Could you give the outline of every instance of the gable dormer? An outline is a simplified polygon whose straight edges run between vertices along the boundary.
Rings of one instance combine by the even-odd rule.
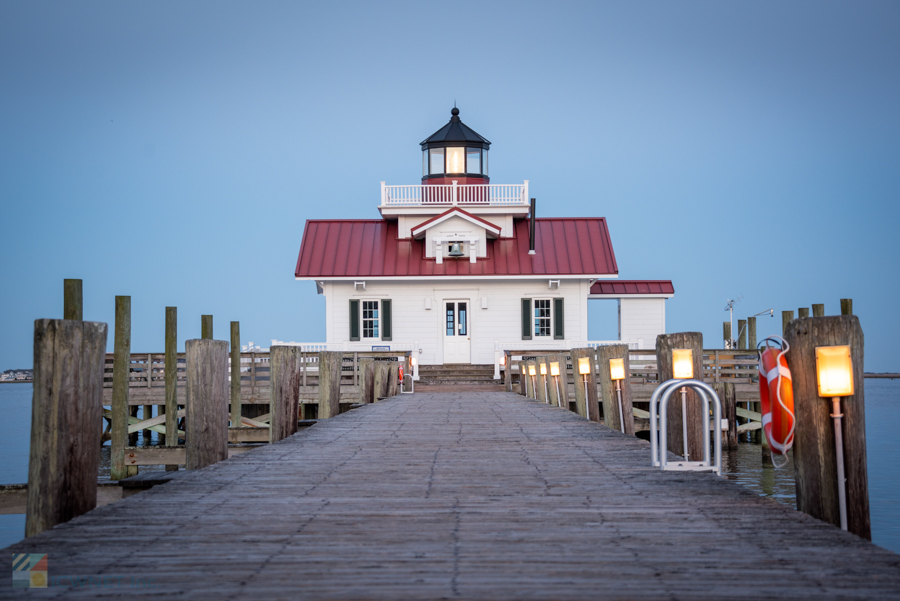
[[[418,240],[424,240],[426,258],[433,258],[440,264],[446,259],[456,260],[468,258],[470,262],[476,262],[477,258],[487,257],[487,241],[498,238],[501,233],[501,227],[457,207],[454,207],[411,228],[410,233],[411,237]]]

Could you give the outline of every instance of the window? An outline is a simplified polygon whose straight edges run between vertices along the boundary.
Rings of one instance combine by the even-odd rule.
[[[534,299],[534,337],[550,337],[552,333],[551,322],[551,299]]]
[[[444,174],[444,148],[434,148],[429,150],[430,163],[429,168],[429,174]]]
[[[446,336],[455,336],[455,303],[450,303],[446,303]]]
[[[466,172],[470,174],[481,174],[481,149],[477,148],[467,148],[466,153]]]
[[[465,155],[464,153],[465,149],[461,147],[449,147],[446,149],[447,153],[447,158],[446,173],[465,173]]]
[[[362,338],[379,338],[379,315],[378,310],[379,301],[362,301]]]

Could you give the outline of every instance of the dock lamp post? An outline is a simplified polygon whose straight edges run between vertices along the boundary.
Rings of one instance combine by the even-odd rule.
[[[624,434],[624,422],[622,398],[621,382],[625,377],[624,362],[624,358],[614,358],[609,360],[610,375],[611,380],[615,381],[618,405],[620,426],[620,431]]]
[[[540,374],[543,376],[545,392],[545,398],[548,403],[549,401],[549,391],[547,381],[547,363],[541,363],[539,367],[540,369]]]
[[[562,399],[560,395],[559,385],[559,381],[560,369],[559,362],[550,362],[550,371],[551,377],[555,377],[556,386],[557,392],[558,406],[562,408]]]
[[[672,349],[673,379],[683,379],[687,380],[694,378],[693,369],[692,349]],[[685,462],[689,460],[687,421],[686,403],[687,387],[682,386],[681,389],[683,440],[683,449]]]
[[[532,388],[534,397],[536,400],[536,386],[535,382],[536,370],[534,365],[529,365],[528,368],[529,376],[531,376],[532,382]]]
[[[849,346],[828,346],[815,348],[818,392],[820,397],[832,399],[835,444],[840,522],[840,528],[846,531],[848,527],[842,432],[841,397],[854,395],[854,387],[851,354]]]
[[[580,357],[578,360],[578,366],[579,374],[583,376],[584,386],[585,409],[586,415],[589,419],[590,413],[588,406],[589,401],[588,390],[588,374],[590,373],[591,365],[590,366],[591,358],[587,357]]]

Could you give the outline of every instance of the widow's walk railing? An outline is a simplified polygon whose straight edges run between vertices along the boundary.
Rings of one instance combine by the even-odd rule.
[[[459,185],[456,180],[451,184],[429,185],[418,184],[412,185],[388,185],[381,181],[381,207],[429,206],[434,205],[475,205],[498,206],[529,206],[529,183],[526,179],[523,184],[471,184]]]

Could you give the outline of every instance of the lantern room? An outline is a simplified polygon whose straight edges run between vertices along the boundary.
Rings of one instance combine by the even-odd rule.
[[[451,111],[451,119],[448,123],[421,143],[423,154],[423,172],[422,183],[431,185],[450,184],[454,181],[461,185],[472,184],[489,184],[488,165],[488,151],[491,143],[462,122],[459,117],[459,110],[455,106]]]

